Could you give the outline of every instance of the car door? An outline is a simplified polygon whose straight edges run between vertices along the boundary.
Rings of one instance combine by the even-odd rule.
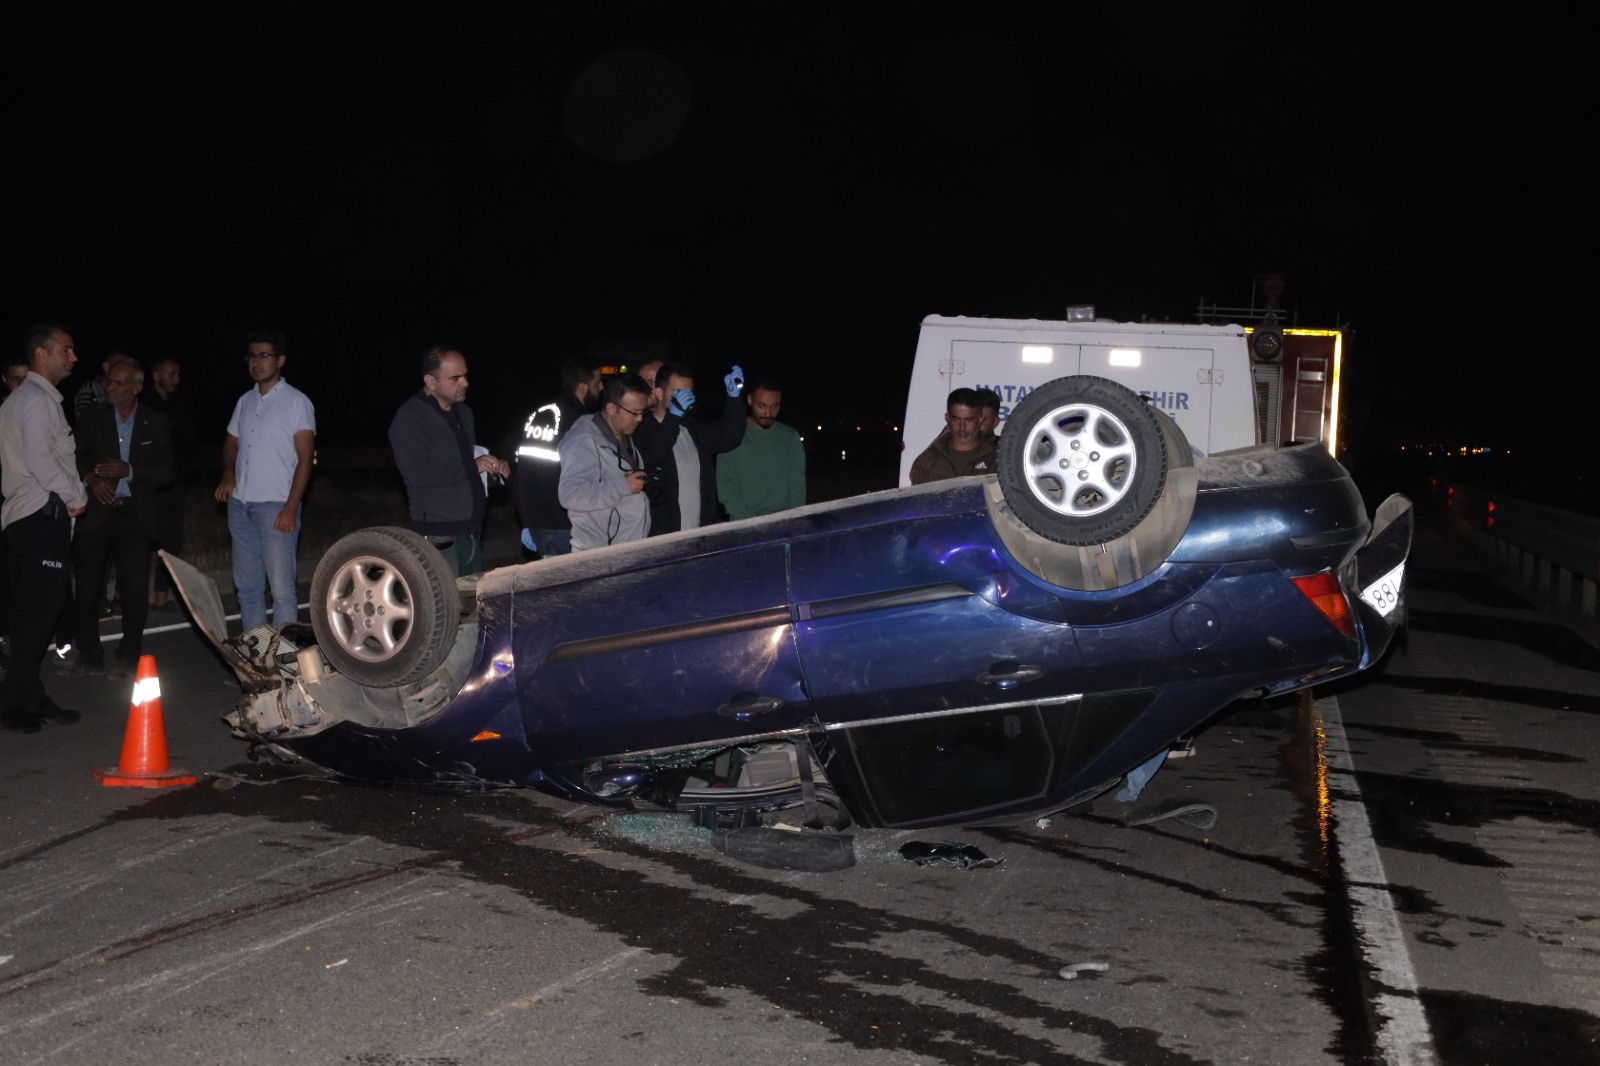
[[[1054,598],[1015,573],[990,539],[986,519],[976,514],[883,525],[798,541],[791,548],[799,651],[816,715],[835,743],[859,766],[882,823],[893,824],[1027,801],[1049,790],[1056,755],[1065,742],[1079,696],[1079,653],[1072,629],[1053,617]]]
[[[812,714],[801,681],[787,585],[787,557],[783,544],[768,544],[679,559],[631,561],[629,570],[517,591],[513,632],[521,704],[529,742],[546,762],[691,746],[806,727]]]

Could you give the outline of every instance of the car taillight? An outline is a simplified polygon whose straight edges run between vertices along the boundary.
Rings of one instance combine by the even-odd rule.
[[[1346,637],[1355,637],[1354,623],[1347,599],[1335,573],[1324,572],[1290,579],[1300,592]]]

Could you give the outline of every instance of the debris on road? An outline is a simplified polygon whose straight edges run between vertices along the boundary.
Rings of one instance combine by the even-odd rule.
[[[901,846],[899,850],[902,857],[920,866],[947,865],[963,869],[976,869],[996,867],[1004,862],[1004,858],[991,858],[974,846],[951,841],[932,842],[912,841]]]

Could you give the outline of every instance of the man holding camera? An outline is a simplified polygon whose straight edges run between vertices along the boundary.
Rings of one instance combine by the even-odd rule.
[[[644,492],[649,477],[632,437],[649,410],[650,390],[643,380],[632,374],[610,381],[605,388],[600,411],[579,419],[561,439],[557,449],[560,457],[559,502],[567,511],[572,523],[572,552],[644,539],[650,533],[650,505]]]

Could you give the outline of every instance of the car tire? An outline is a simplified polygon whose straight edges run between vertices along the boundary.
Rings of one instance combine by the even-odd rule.
[[[421,535],[399,527],[375,527],[352,532],[336,542],[319,561],[311,584],[312,624],[321,651],[337,672],[363,685],[386,688],[401,687],[426,677],[440,665],[456,638],[460,622],[460,598],[452,572],[439,551]]]
[[[1013,411],[999,440],[998,481],[1007,503],[1018,518],[1036,534],[1061,544],[1082,546],[1106,543],[1131,533],[1154,508],[1166,483],[1168,451],[1164,423],[1142,398],[1118,382],[1091,376],[1074,376],[1054,380],[1030,392]]]

